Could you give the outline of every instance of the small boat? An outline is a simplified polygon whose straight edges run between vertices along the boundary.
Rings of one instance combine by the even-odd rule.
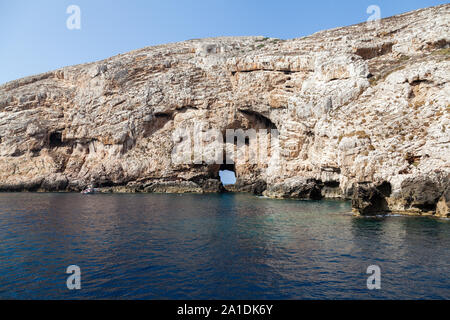
[[[96,190],[95,189],[90,187],[91,188],[88,188],[82,191],[81,193],[84,194],[95,194],[96,192]]]

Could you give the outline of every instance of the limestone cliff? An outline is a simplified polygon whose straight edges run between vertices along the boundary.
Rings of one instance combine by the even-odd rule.
[[[175,164],[170,159],[175,143],[173,133],[178,128],[201,123],[220,130],[262,128],[279,130],[280,158],[269,163],[227,165],[236,171],[238,182],[234,188],[278,198],[353,198],[354,208],[362,214],[395,211],[449,215],[450,141],[450,63],[449,58],[450,4],[383,19],[378,25],[367,23],[320,32],[304,38],[287,40],[259,37],[237,37],[194,40],[145,48],[93,63],[74,66],[10,82],[0,86],[0,191],[78,191],[91,184],[117,191],[142,192],[221,192],[218,171],[227,167],[219,164]]]

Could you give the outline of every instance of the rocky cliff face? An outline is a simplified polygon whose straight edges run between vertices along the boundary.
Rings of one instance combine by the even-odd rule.
[[[278,198],[353,198],[354,209],[364,215],[392,211],[449,215],[450,141],[450,60],[449,37],[450,5],[443,5],[384,19],[378,24],[363,24],[320,32],[308,37],[290,40],[256,37],[238,37],[195,40],[146,48],[89,64],[74,66],[0,85],[0,191],[78,191],[91,184],[116,191],[143,192],[219,192],[223,190],[218,175],[219,169],[234,169],[238,179],[235,189]],[[173,149],[180,140],[173,135],[177,129],[197,126],[200,122],[225,134],[227,129],[277,129],[280,149],[279,157],[256,163],[225,164],[198,162],[177,164],[172,161]]]

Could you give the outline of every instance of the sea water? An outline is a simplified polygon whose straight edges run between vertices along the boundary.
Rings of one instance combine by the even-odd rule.
[[[0,298],[7,299],[450,299],[450,221],[428,218],[398,216],[367,218],[352,216],[349,202],[337,201],[313,201],[271,200],[243,194],[191,195],[147,194],[130,194],[88,195],[70,194],[0,193]],[[66,269],[74,264],[80,268],[81,290],[68,290]],[[367,284],[369,266],[379,266],[381,290],[369,290]]]

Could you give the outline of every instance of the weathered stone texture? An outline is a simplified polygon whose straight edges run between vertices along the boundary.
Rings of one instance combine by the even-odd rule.
[[[448,215],[448,191],[450,167],[450,63],[449,58],[450,8],[448,4],[384,19],[378,25],[363,24],[323,31],[304,38],[286,40],[258,37],[236,37],[194,40],[145,48],[93,63],[74,66],[0,85],[0,190],[7,191],[78,191],[91,184],[116,190],[156,192],[215,192],[223,189],[217,182],[220,165],[210,164],[175,165],[170,159],[174,143],[172,136],[175,129],[201,123],[224,132],[228,129],[279,129],[281,152],[280,159],[254,165],[236,163],[235,167],[240,189],[275,197],[315,198],[326,197],[354,198],[355,208],[361,213],[374,211],[369,199],[380,199],[379,191],[362,190],[360,186],[367,182],[374,187],[382,183],[390,184],[390,196],[382,196],[383,210],[421,212],[437,212],[442,216]]]

